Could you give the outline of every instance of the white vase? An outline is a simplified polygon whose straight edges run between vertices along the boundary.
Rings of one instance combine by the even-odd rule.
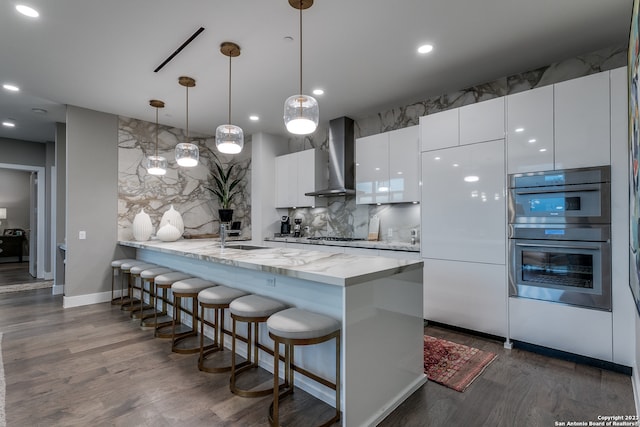
[[[159,229],[156,235],[159,240],[167,242],[170,242],[178,240],[182,234],[176,227],[169,223],[167,223]]]
[[[153,230],[153,228],[150,216],[142,209],[139,213],[135,215],[132,225],[132,230],[134,239],[138,241],[145,241],[149,240]]]
[[[165,224],[170,224],[177,228],[182,236],[184,232],[184,223],[181,215],[178,211],[174,209],[173,205],[171,205],[170,209],[165,212],[162,217],[160,223],[159,228],[162,228]]]

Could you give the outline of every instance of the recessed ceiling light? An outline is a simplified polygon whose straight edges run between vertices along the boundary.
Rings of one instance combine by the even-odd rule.
[[[534,139],[531,139],[527,141],[530,143],[534,143],[538,140]]]
[[[46,109],[40,108],[32,108],[32,112],[38,114],[46,114],[48,111]]]
[[[546,148],[543,148],[539,149],[539,152],[545,152],[548,150]]]
[[[251,121],[257,121],[259,120],[259,116],[255,115],[250,115],[249,118]]]
[[[521,128],[517,128],[516,127],[515,132],[518,132],[519,133],[524,131],[524,128],[519,127]]]
[[[324,90],[322,89],[315,89],[311,92],[315,95],[322,95],[324,94]]]
[[[5,90],[14,91],[18,91],[20,90],[18,86],[11,84],[7,83],[2,85]]]
[[[442,158],[438,157],[434,157],[434,160],[439,160]]]
[[[3,121],[2,124],[3,126],[8,127],[13,127],[11,128],[15,127],[15,123],[14,123],[10,121]]]
[[[473,176],[468,176],[464,177],[464,181],[467,182],[472,183],[470,182],[475,182],[479,181],[479,177],[477,176],[475,176],[471,175]]]
[[[455,163],[451,166],[455,167],[459,167],[459,164]]]
[[[31,7],[25,5],[19,4],[15,6],[15,7],[18,12],[28,17],[35,18],[39,17],[39,12]]]
[[[426,44],[419,47],[418,47],[417,51],[421,54],[425,54],[431,52],[433,49],[433,45],[429,44]]]

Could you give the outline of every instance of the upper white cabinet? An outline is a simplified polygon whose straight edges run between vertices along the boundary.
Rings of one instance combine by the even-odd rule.
[[[505,120],[504,97],[502,97],[420,117],[420,151],[427,151],[481,142],[504,139]]]
[[[504,139],[480,144],[467,145],[421,153],[422,163],[421,237],[422,253],[423,258],[429,258],[499,264],[505,264],[506,225]]]
[[[504,106],[504,97],[493,99],[461,107],[459,110],[459,117],[460,129],[459,131],[460,145],[464,145],[473,143],[504,139],[505,135]]]
[[[311,196],[305,196],[305,194],[327,186],[327,165],[328,157],[326,152],[315,149],[312,149],[275,157],[276,174],[276,208],[318,206],[325,200]]]
[[[507,96],[507,146],[508,174],[548,170],[552,170],[554,166],[554,127],[553,108],[554,96],[553,86],[543,87]]]
[[[441,112],[420,117],[419,121],[421,134],[421,151],[427,151],[456,146],[459,144],[459,109],[455,108]]]
[[[415,202],[419,201],[419,130],[418,125],[401,129],[356,139],[356,204],[364,204]]]
[[[584,167],[610,164],[610,112],[609,89],[609,72],[603,72],[563,82],[554,85],[555,135],[555,169],[562,169]]]

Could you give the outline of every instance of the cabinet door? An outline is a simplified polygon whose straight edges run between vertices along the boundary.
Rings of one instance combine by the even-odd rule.
[[[553,85],[543,87],[507,96],[506,102],[507,108],[507,166],[509,174],[548,170],[554,170],[554,152],[553,103]]]
[[[498,336],[506,337],[507,311],[506,266],[500,265],[429,259],[424,259],[423,280],[424,318],[430,320]]]
[[[559,83],[554,86],[555,130],[555,169],[562,169],[603,165],[610,164],[610,120],[609,85],[609,72],[603,72]]]
[[[389,202],[415,202],[419,201],[419,126],[412,126],[389,132]]]
[[[276,208],[283,208],[294,206],[296,200],[295,195],[297,191],[297,167],[295,163],[293,154],[287,154],[289,155],[280,156],[275,158],[276,194]]]
[[[389,202],[389,154],[388,150],[389,144],[389,138],[388,133],[383,133],[362,138],[356,139],[356,204],[362,204],[385,203]]]
[[[504,139],[505,135],[504,104],[504,97],[493,99],[462,107],[459,109],[460,135],[460,145],[469,144],[500,139]]]
[[[420,117],[419,122],[420,127],[421,151],[426,151],[457,146],[459,143],[459,110],[456,108],[445,111]]]
[[[296,161],[298,189],[296,195],[296,203],[292,206],[299,207],[304,207],[315,206],[318,201],[316,197],[310,196],[305,196],[305,193],[328,187],[328,181],[323,179],[326,175],[327,165],[326,161],[327,157],[324,152],[315,149],[311,149],[295,153],[298,161]]]
[[[505,264],[506,225],[504,146],[504,140],[489,142],[421,153],[422,161],[421,240],[423,257],[442,259],[500,264]]]

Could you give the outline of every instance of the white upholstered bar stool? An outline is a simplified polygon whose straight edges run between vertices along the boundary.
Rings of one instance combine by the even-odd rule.
[[[130,273],[132,268],[136,266],[147,264],[149,264],[144,261],[138,260],[133,260],[122,263],[120,267],[123,279],[126,283],[127,289],[127,300],[123,302],[120,306],[121,310],[129,311],[135,308],[135,305],[140,302],[134,297],[132,287],[132,278]]]
[[[154,286],[155,278],[160,275],[172,272],[174,271],[169,268],[163,267],[157,267],[144,270],[140,273],[141,285],[141,293],[140,304],[138,309],[140,322],[140,327],[152,326],[156,325],[152,322],[147,322],[147,320],[152,319],[157,313],[157,309]],[[148,296],[148,304],[145,303],[145,292]],[[145,284],[146,282],[148,285],[148,291],[146,291]],[[146,305],[149,308],[145,308]]]
[[[112,272],[111,289],[111,305],[119,305],[126,301],[125,297],[123,276],[124,276],[121,272],[121,268],[122,264],[134,262],[138,260],[128,258],[124,259],[113,260],[111,263]],[[116,283],[116,277],[120,277],[120,297],[115,297]]]
[[[132,266],[129,270],[129,278],[131,294],[132,298],[131,302],[124,304],[120,307],[130,312],[130,317],[133,319],[138,319],[139,315],[138,310],[140,306],[140,301],[143,297],[141,289],[142,289],[142,281],[140,278],[140,274],[145,270],[159,267],[158,265],[151,263],[143,263]],[[136,291],[138,292],[139,298],[135,296]],[[140,281],[140,286],[137,285]],[[147,304],[145,308],[149,307]]]
[[[155,277],[154,282],[155,287],[154,294],[154,306],[158,307],[158,298],[160,299],[161,305],[160,311],[154,313],[153,323],[155,326],[154,336],[158,338],[172,338],[173,329],[172,325],[173,321],[173,312],[169,316],[168,307],[170,304],[173,310],[173,300],[169,298],[168,292],[171,288],[172,284],[178,281],[188,279],[194,277],[186,273],[176,271],[174,272],[166,273]]]
[[[268,318],[267,323],[269,335],[274,341],[274,376],[273,401],[269,408],[269,420],[272,426],[280,426],[279,419],[279,405],[281,399],[293,393],[294,387],[294,369],[317,382],[335,390],[336,396],[335,414],[331,419],[320,425],[321,427],[330,426],[339,420],[341,415],[340,392],[340,345],[341,335],[340,322],[333,318],[320,314],[296,308],[290,308],[274,314]],[[293,359],[295,345],[301,346],[317,344],[328,341],[335,338],[336,342],[335,347],[336,378],[334,383],[301,368],[296,368]],[[282,393],[278,390],[279,374],[279,347],[281,343],[285,345],[284,377],[286,389]]]
[[[198,297],[200,308],[200,355],[198,361],[198,367],[201,371],[214,373],[225,372],[231,370],[231,364],[220,366],[206,366],[206,362],[209,355],[224,350],[224,335],[225,331],[224,326],[225,311],[229,306],[231,302],[240,297],[247,295],[247,293],[238,289],[225,286],[216,286],[200,291]],[[214,337],[213,344],[208,346],[204,344],[204,327],[205,323],[214,328]],[[214,309],[213,324],[205,321],[205,309]]]
[[[256,397],[268,395],[274,391],[272,386],[260,389],[255,387],[249,388],[240,388],[236,382],[238,376],[254,368],[258,368],[259,356],[259,349],[263,349],[273,355],[272,351],[259,343],[259,324],[265,322],[272,315],[287,308],[285,304],[276,300],[258,295],[246,295],[232,301],[229,306],[229,310],[232,321],[231,377],[230,382],[230,389],[234,394],[245,397]],[[237,322],[247,322],[246,353],[246,360],[237,365],[236,361]]]
[[[172,340],[172,351],[177,353],[186,354],[196,353],[200,351],[200,346],[198,342],[192,342],[191,338],[197,338],[198,332],[198,295],[201,290],[215,286],[217,285],[210,281],[200,278],[194,277],[174,282],[171,286],[171,290],[174,298],[173,303]],[[191,327],[182,324],[181,317],[183,312],[191,315]],[[185,307],[182,300],[188,298],[192,300],[191,308]]]

